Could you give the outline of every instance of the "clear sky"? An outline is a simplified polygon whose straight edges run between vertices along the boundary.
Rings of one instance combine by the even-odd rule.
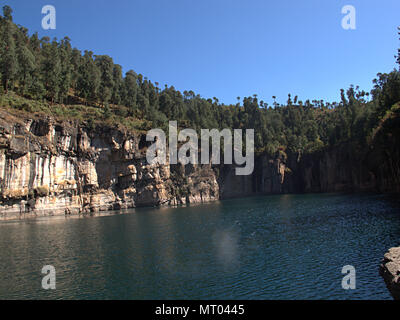
[[[108,54],[127,71],[131,69],[146,76],[154,82],[171,85],[180,90],[191,90],[207,98],[216,97],[225,104],[236,103],[236,98],[258,94],[259,98],[270,103],[274,94],[279,102],[285,102],[289,92],[303,100],[322,99],[329,101],[339,100],[340,90],[354,84],[366,90],[371,90],[373,77],[379,72],[390,72],[395,66],[395,55],[400,45],[397,34],[397,28],[400,24],[400,0],[184,0],[44,0],[3,0],[1,5],[8,4],[14,9],[14,22],[29,28],[30,35],[37,30],[40,36],[61,37],[70,36],[73,46],[81,50],[89,49],[96,54]],[[57,29],[45,31],[41,28],[42,7],[49,4],[56,7]],[[340,23],[344,16],[341,12],[343,5],[353,5],[356,10],[356,30],[344,30]]]

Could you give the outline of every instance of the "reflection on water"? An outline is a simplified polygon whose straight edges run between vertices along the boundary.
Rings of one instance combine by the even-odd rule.
[[[374,195],[328,195],[285,195],[233,200],[184,208],[138,209],[123,215],[109,215],[92,218],[52,218],[0,223],[0,298],[17,299],[272,299],[391,299],[378,272],[379,262],[388,248],[400,243],[400,227],[399,202],[386,196]],[[357,273],[357,290],[347,292],[341,288],[342,267],[349,264],[355,266]],[[57,288],[54,292],[41,289],[42,267],[49,264],[55,266],[57,274]]]
[[[213,243],[216,249],[216,256],[217,260],[224,268],[224,270],[228,270],[237,267],[237,263],[239,262],[239,247],[238,243],[239,239],[239,235],[233,230],[231,229],[229,230],[219,230],[214,233],[213,238]]]

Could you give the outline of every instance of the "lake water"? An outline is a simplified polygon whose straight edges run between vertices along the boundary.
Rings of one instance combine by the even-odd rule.
[[[128,213],[88,218],[44,218],[33,220],[0,223],[0,299],[391,299],[379,272],[379,264],[387,249],[400,244],[400,203],[393,198],[381,195],[351,195],[326,194],[322,195],[282,195],[230,200],[210,204],[179,208],[143,209],[132,210]],[[45,290],[41,288],[42,275],[41,270],[44,265],[53,265],[56,270],[56,290]],[[356,268],[356,290],[344,290],[341,285],[342,277],[341,270],[347,264]]]

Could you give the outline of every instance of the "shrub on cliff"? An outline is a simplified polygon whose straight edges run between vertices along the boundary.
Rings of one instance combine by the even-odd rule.
[[[44,197],[49,195],[49,187],[47,186],[39,186],[35,188],[34,191],[36,197]]]

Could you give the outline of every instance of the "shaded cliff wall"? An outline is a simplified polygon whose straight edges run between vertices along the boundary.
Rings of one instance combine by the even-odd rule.
[[[221,198],[231,198],[256,194],[308,193],[333,192],[360,192],[364,191],[383,192],[391,192],[396,193],[400,192],[400,141],[393,139],[384,144],[373,145],[367,149],[363,149],[352,144],[348,143],[326,150],[311,154],[301,155],[297,153],[280,153],[274,156],[262,155],[256,157],[254,173],[250,176],[235,176],[233,166],[223,167],[219,179]]]

